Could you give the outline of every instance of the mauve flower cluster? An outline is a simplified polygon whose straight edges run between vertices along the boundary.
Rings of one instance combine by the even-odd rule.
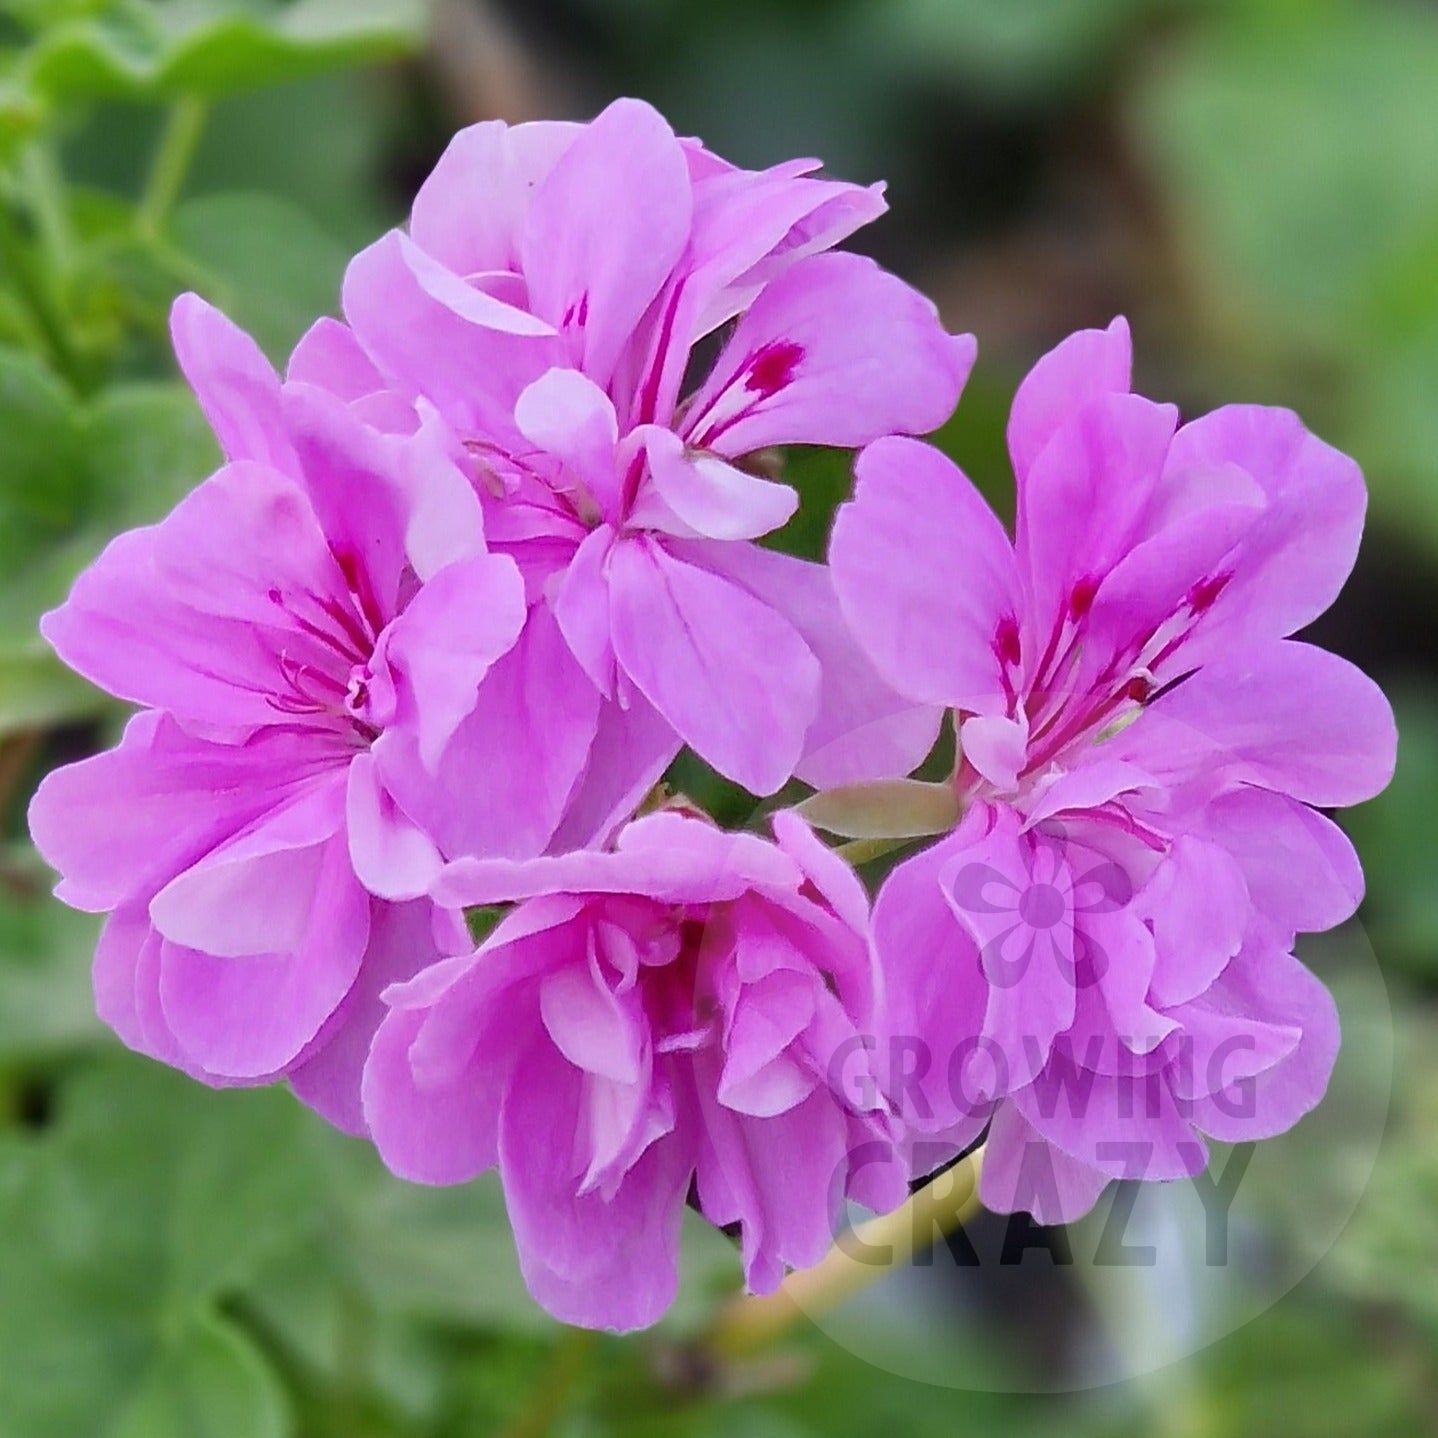
[[[1015,546],[953,465],[919,439],[951,414],[976,352],[907,284],[835,246],[883,211],[881,192],[814,177],[808,161],[743,171],[674,133],[648,105],[619,100],[590,124],[478,125],[458,135],[417,197],[410,223],[354,258],[343,285],[344,321],[320,319],[278,376],[247,336],[193,295],[174,308],[176,355],[219,439],[226,462],[159,524],[115,539],[43,627],[65,662],[140,711],[115,749],[51,774],[35,797],[30,826],[70,905],[108,915],[94,964],[97,1009],[126,1044],[216,1086],[283,1081],[337,1126],[371,1138],[396,1174],[440,1184],[499,1168],[526,1278],[538,1301],[569,1322],[628,1329],[656,1321],[673,1296],[683,1208],[739,1229],[748,1286],[766,1292],[826,1250],[847,1200],[891,1209],[924,1167],[990,1133],[985,1198],[1055,1219],[1082,1212],[1110,1176],[1173,1178],[1203,1164],[1202,1133],[1247,1139],[1287,1128],[1322,1095],[1338,1037],[1331,1001],[1291,953],[1295,933],[1337,924],[1357,905],[1362,880],[1347,841],[1316,809],[1358,801],[1387,781],[1394,738],[1386,702],[1350,665],[1286,638],[1329,605],[1353,560],[1365,502],[1359,471],[1284,412],[1234,408],[1178,430],[1174,410],[1130,396],[1124,328],[1074,336],[1019,391],[1010,433],[1021,506]],[[871,912],[859,877],[791,811],[772,816],[773,838],[730,832],[654,787],[683,745],[758,796],[797,779],[819,789],[900,779],[929,755],[948,709],[959,730],[956,831],[894,869]],[[828,567],[760,545],[801,503],[782,477],[783,446],[860,448],[858,493],[837,519]],[[464,911],[511,906],[476,951]]]
[[[962,1150],[991,1122],[981,1193],[989,1206],[1064,1222],[1088,1210],[1110,1178],[1165,1179],[1196,1174],[1208,1160],[1203,1134],[1231,1142],[1265,1138],[1290,1127],[1322,1097],[1338,1049],[1338,1019],[1328,992],[1291,953],[1296,934],[1340,924],[1360,902],[1363,877],[1350,843],[1314,806],[1347,806],[1377,793],[1392,775],[1396,737],[1390,708],[1376,686],[1347,661],[1287,637],[1328,608],[1354,564],[1366,496],[1358,466],[1311,435],[1290,411],[1234,405],[1179,427],[1177,410],[1131,394],[1129,331],[1119,322],[1070,337],[1033,370],[1016,393],[1007,436],[1019,492],[1015,543],[959,469],[932,448],[899,438],[877,442],[859,458],[856,496],[837,516],[829,558],[846,615],[876,664],[905,694],[955,710],[961,757],[954,779],[964,816],[952,835],[893,870],[876,899],[872,931],[886,999],[878,1030],[891,1043],[890,1093],[913,1130]]]

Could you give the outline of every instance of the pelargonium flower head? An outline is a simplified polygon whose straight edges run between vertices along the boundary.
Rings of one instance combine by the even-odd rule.
[[[875,903],[874,936],[889,999],[880,1027],[921,1047],[927,1067],[901,1075],[909,1121],[967,1144],[994,1120],[983,1191],[988,1202],[1066,1218],[1089,1206],[1108,1177],[1172,1177],[1203,1165],[1202,1134],[1257,1139],[1289,1126],[1321,1097],[1336,1050],[1337,1027],[1328,994],[1291,954],[1296,934],[1342,923],[1362,897],[1362,875],[1348,840],[1318,809],[1356,803],[1380,790],[1393,773],[1393,715],[1377,687],[1348,662],[1288,637],[1328,607],[1353,565],[1366,501],[1359,468],[1283,410],[1230,406],[1179,428],[1176,409],[1131,395],[1129,331],[1119,322],[1073,336],[1040,363],[1017,391],[1008,432],[1019,497],[1015,542],[955,465],[918,441],[882,439],[859,457],[856,497],[837,516],[829,558],[844,612],[875,665],[904,695],[954,710],[961,756],[952,779],[964,817],[951,836],[894,869]],[[1030,1149],[1052,1182],[1036,1189]]]
[[[587,125],[479,125],[458,135],[417,197],[408,233],[393,232],[353,260],[343,290],[348,329],[328,321],[300,344],[289,373],[328,384],[377,423],[404,426],[406,407],[431,406],[448,424],[488,511],[490,542],[519,561],[534,609],[563,636],[567,660],[536,666],[535,708],[573,706],[576,682],[594,696],[576,731],[611,726],[623,739],[596,741],[649,782],[684,741],[722,772],[760,794],[773,791],[796,771],[823,783],[905,772],[933,742],[933,708],[900,704],[850,641],[823,569],[761,550],[752,542],[782,526],[798,504],[794,489],[763,474],[765,452],[787,444],[857,447],[886,434],[927,432],[949,416],[974,357],[973,339],[946,335],[930,302],[865,258],[826,251],[883,208],[878,192],[810,177],[811,161],[746,172],[679,138],[649,105],[624,99]],[[697,345],[731,319],[734,327],[696,387],[684,393]]]
[[[485,902],[504,894],[523,898],[475,954],[445,961],[384,995],[391,1011],[376,1036],[364,1081],[364,1106],[378,1150],[395,1173],[420,1182],[455,1184],[498,1166],[527,1284],[540,1303],[565,1322],[627,1330],[656,1322],[675,1296],[679,1223],[687,1199],[716,1225],[739,1224],[750,1289],[770,1292],[789,1267],[811,1266],[828,1250],[846,1193],[875,1208],[893,1208],[907,1192],[888,1114],[876,1094],[861,1035],[872,1018],[873,982],[866,943],[867,899],[855,876],[791,814],[775,816],[775,844],[749,834],[724,834],[702,818],[660,811],[622,829],[614,849],[514,863],[492,860],[456,861],[440,884],[448,902]]]
[[[462,942],[463,924],[425,899],[394,907],[373,900],[363,881],[374,873],[392,880],[416,862],[414,823],[401,819],[389,784],[410,769],[442,776],[453,737],[524,623],[523,585],[513,561],[485,548],[480,507],[464,478],[423,434],[402,442],[368,430],[331,396],[303,385],[282,386],[251,341],[203,301],[188,295],[175,304],[175,346],[228,458],[161,523],[114,539],[41,628],[67,664],[115,696],[144,707],[115,749],[51,773],[38,790],[29,817],[36,844],[63,876],[57,894],[73,907],[110,914],[95,961],[99,1012],[128,1044],[218,1084],[289,1076],[304,1096],[349,1128],[358,1125],[358,1073],[383,986]]]

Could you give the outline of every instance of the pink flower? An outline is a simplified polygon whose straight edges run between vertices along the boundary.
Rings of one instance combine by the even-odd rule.
[[[861,445],[888,433],[924,433],[949,416],[975,354],[972,338],[946,335],[929,302],[863,257],[822,253],[883,210],[879,192],[807,177],[811,161],[748,173],[677,137],[651,107],[621,99],[587,126],[482,124],[458,134],[417,197],[409,231],[391,233],[353,260],[343,288],[348,327],[322,321],[295,352],[289,375],[326,384],[375,425],[405,429],[421,411],[441,414],[487,507],[490,542],[520,563],[533,609],[522,646],[546,646],[531,668],[530,704],[546,725],[568,718],[541,777],[562,806],[574,769],[611,775],[605,800],[588,804],[584,828],[623,816],[683,743],[751,791],[769,794],[796,772],[819,784],[905,772],[933,742],[935,710],[899,702],[849,640],[823,569],[761,549],[751,542],[783,525],[799,503],[792,487],[763,476],[754,456],[781,444]],[[693,393],[682,393],[697,345],[730,319],[735,326]]]
[[[366,429],[331,396],[300,384],[282,387],[250,340],[194,295],[174,307],[174,342],[228,459],[159,525],[121,535],[77,581],[67,602],[43,620],[43,631],[64,661],[114,695],[145,707],[115,749],[48,775],[33,803],[29,822],[38,847],[63,875],[57,894],[73,907],[111,914],[95,958],[99,1012],[129,1044],[212,1082],[255,1082],[287,1074],[304,1097],[346,1127],[359,1125],[357,1080],[382,987],[463,942],[464,925],[424,900],[394,908],[373,900],[364,885],[374,875],[417,898],[404,874],[440,862],[409,820],[400,821],[389,777],[413,771],[441,783],[454,736],[487,684],[504,683],[503,664],[524,620],[522,582],[512,561],[485,549],[480,508],[470,487],[425,433],[403,442]],[[518,835],[508,852],[539,852]]]
[[[1204,1165],[1203,1133],[1231,1139],[1264,1137],[1289,1126],[1321,1097],[1337,1046],[1337,1022],[1327,993],[1290,953],[1296,933],[1332,927],[1354,912],[1363,887],[1356,857],[1340,830],[1313,808],[1353,804],[1380,790],[1392,774],[1393,715],[1375,685],[1347,662],[1287,637],[1326,609],[1352,566],[1366,502],[1359,469],[1282,410],[1231,406],[1180,428],[1176,411],[1130,394],[1128,329],[1119,322],[1073,336],[1040,363],[1018,390],[1008,434],[1020,494],[1015,544],[963,475],[933,448],[899,438],[879,441],[860,456],[856,497],[837,517],[829,559],[845,614],[876,666],[906,696],[955,710],[962,757],[954,781],[967,814],[953,835],[894,870],[875,903],[874,933],[888,997],[880,1027],[921,1050],[925,1066],[898,1073],[909,1121],[962,1147],[994,1120],[983,1191],[989,1204],[1070,1218],[1090,1205],[1108,1177],[1173,1178]],[[1007,961],[1001,913],[981,875],[1001,877],[1047,925],[1021,964]],[[1094,874],[1107,876],[1104,902],[1086,906],[1080,893]]]
[[[874,1096],[861,1032],[872,1016],[872,976],[865,941],[868,902],[855,876],[791,814],[775,816],[776,845],[752,835],[722,833],[704,820],[669,812],[637,820],[621,832],[614,852],[575,854],[520,864],[472,859],[454,864],[440,887],[448,901],[478,904],[506,894],[524,898],[474,955],[449,960],[385,994],[391,1011],[376,1037],[364,1080],[365,1111],[381,1155],[397,1174],[423,1183],[457,1183],[498,1165],[527,1283],[539,1302],[565,1322],[620,1330],[656,1322],[675,1295],[679,1225],[687,1197],[716,1225],[740,1225],[746,1278],[753,1291],[771,1292],[788,1266],[812,1265],[827,1252],[846,1193],[883,1210],[901,1202],[907,1191],[886,1112]]]

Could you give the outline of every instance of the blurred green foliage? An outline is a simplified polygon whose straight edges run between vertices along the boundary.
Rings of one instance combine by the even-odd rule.
[[[0,1438],[468,1438],[487,1433],[864,1438],[977,1430],[1017,1435],[1408,1435],[1432,1425],[1438,1343],[1433,995],[1438,978],[1438,681],[1422,603],[1438,557],[1438,12],[1413,0],[813,0],[571,0],[445,5],[446,54],[425,61],[420,0],[0,0]],[[1003,512],[1012,507],[1002,428],[1015,377],[1062,330],[1127,308],[1138,323],[1140,372],[1169,381],[1194,408],[1241,396],[1290,403],[1369,470],[1375,520],[1355,591],[1324,637],[1401,687],[1399,780],[1349,821],[1369,874],[1368,930],[1393,990],[1403,1041],[1392,1133],[1364,1205],[1320,1270],[1276,1309],[1169,1374],[1074,1399],[971,1394],[894,1378],[803,1325],[771,1351],[730,1366],[702,1362],[687,1344],[737,1278],[727,1239],[695,1227],[680,1306],[657,1335],[627,1342],[560,1332],[524,1295],[495,1185],[425,1191],[388,1178],[364,1147],[327,1130],[282,1092],[212,1092],[118,1051],[93,1017],[87,965],[97,923],[47,899],[48,876],[24,837],[24,804],[45,769],[109,742],[122,715],[52,660],[35,625],[112,533],[156,517],[214,464],[215,447],[169,361],[164,321],[174,293],[193,286],[230,310],[278,361],[313,316],[334,309],[345,255],[395,219],[462,112],[587,108],[624,89],[644,94],[737,160],[764,164],[809,149],[856,178],[891,175],[895,209],[872,243],[941,299],[954,328],[978,328],[985,352],[958,414],[938,437]],[[997,1386],[1016,1353],[1041,1364],[1096,1347],[1107,1319],[1055,1277],[1018,1319],[1018,1348],[981,1347]],[[844,455],[789,455],[807,505],[777,543],[816,556],[850,480]],[[957,1291],[913,1300],[935,1362],[965,1333],[1014,1330],[976,1276]],[[734,823],[751,817],[753,801],[686,758],[670,778]],[[479,60],[459,73],[458,12],[477,23]]]

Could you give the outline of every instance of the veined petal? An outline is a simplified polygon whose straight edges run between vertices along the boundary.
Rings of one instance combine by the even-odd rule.
[[[800,443],[858,447],[890,433],[927,433],[950,416],[977,353],[972,337],[950,337],[943,329],[931,302],[866,258],[847,254],[815,255],[793,266],[767,287],[740,320],[713,371],[687,408],[682,436],[691,444],[733,458],[770,445]]]
[[[611,605],[614,651],[621,667],[649,701],[708,762],[755,793],[772,793],[791,775],[802,754],[805,736],[819,705],[820,665],[793,626],[771,607],[719,576],[673,557],[652,540],[632,539],[616,547],[611,556]]]

